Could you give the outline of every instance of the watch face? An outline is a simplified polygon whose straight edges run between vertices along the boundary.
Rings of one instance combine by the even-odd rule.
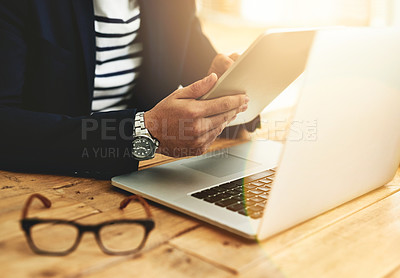
[[[151,157],[153,154],[153,143],[149,138],[143,137],[139,137],[135,139],[132,144],[133,145],[133,149],[132,152],[134,156],[140,159],[143,159]]]

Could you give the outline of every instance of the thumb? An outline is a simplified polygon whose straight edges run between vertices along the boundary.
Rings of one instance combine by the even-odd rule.
[[[203,79],[192,84],[184,88],[179,92],[177,96],[180,98],[185,98],[196,99],[208,93],[213,87],[217,81],[218,79],[217,74],[213,73]]]
[[[230,55],[229,58],[233,60],[234,61],[235,61],[241,56],[237,53],[234,53]]]

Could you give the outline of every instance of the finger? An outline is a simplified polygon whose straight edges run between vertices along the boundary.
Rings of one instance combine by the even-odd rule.
[[[229,55],[229,58],[233,60],[234,61],[235,61],[241,56],[237,53],[232,53],[234,54]]]
[[[209,100],[200,100],[195,102],[201,112],[201,117],[207,117],[217,115],[231,110],[240,108],[243,105],[248,104],[249,100],[248,96],[244,94],[239,94],[235,95],[227,96]]]
[[[178,98],[185,99],[196,99],[208,93],[215,84],[216,83],[218,78],[217,77],[214,73],[211,73],[211,74],[203,79],[192,84],[178,91],[177,96]]]
[[[212,145],[213,142],[209,143],[205,145],[201,148],[197,150],[197,155],[202,155],[206,153]]]
[[[224,72],[230,67],[231,67],[234,62],[234,60],[229,57],[225,55],[221,55],[217,61],[217,66],[220,71]]]
[[[221,54],[220,54],[218,55],[217,55],[212,64],[212,66],[210,70],[210,72],[213,72],[217,74],[218,78],[222,76],[232,65],[235,62],[231,58],[225,55]]]
[[[195,136],[200,136],[212,130],[230,122],[231,121],[235,118],[239,110],[235,109],[218,115],[206,118],[204,118],[198,121],[194,129]]]
[[[226,124],[221,125],[221,126],[210,131],[197,138],[197,141],[196,139],[199,148],[202,148],[204,152],[207,148],[207,146],[210,146],[222,132],[226,126]]]

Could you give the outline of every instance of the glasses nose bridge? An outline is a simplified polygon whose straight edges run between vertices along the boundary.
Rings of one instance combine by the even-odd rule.
[[[98,225],[79,225],[80,234],[82,235],[86,233],[93,233],[95,235],[98,233],[99,227]]]

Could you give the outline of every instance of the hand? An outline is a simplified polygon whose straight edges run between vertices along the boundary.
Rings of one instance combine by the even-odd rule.
[[[241,94],[223,97],[210,100],[196,100],[200,97],[206,94],[215,84],[217,80],[217,76],[213,73],[202,80],[194,83],[187,87],[177,90],[157,104],[154,108],[144,114],[145,123],[146,127],[152,135],[160,141],[159,152],[165,155],[175,157],[179,157],[200,155],[206,152],[209,147],[226,126],[230,122],[235,119],[237,114],[246,110],[249,99],[245,94]]]
[[[240,56],[239,54],[235,53],[228,56],[222,54],[218,54],[214,59],[209,70],[208,74],[214,73],[217,74],[218,78],[220,78],[225,71],[229,69],[232,65]]]

